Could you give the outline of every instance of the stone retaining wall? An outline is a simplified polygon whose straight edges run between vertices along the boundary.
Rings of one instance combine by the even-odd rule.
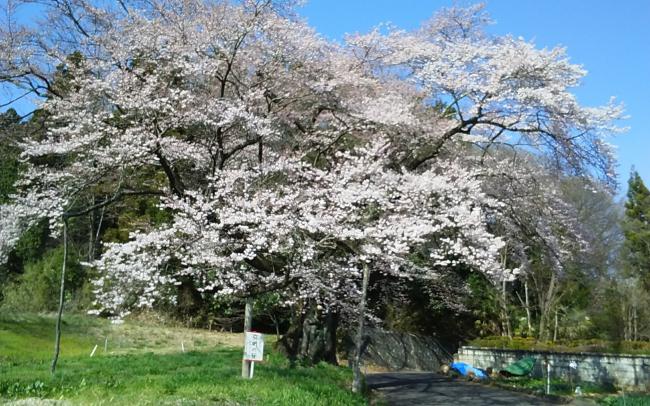
[[[544,370],[547,359],[551,365],[551,377],[571,378],[578,381],[586,381],[604,384],[612,384],[619,387],[631,388],[637,390],[650,390],[650,356],[643,356],[603,353],[559,353],[555,352],[512,350],[465,346],[460,348],[454,358],[458,361],[467,363],[479,368],[486,368],[491,367],[496,370],[502,369],[511,363],[526,356],[534,356],[537,360],[531,376],[538,377],[546,376]],[[574,362],[578,365],[576,369],[570,369],[570,362]]]
[[[409,370],[432,371],[439,371],[441,364],[449,364],[453,359],[453,355],[433,337],[384,330],[379,328],[366,328],[362,348],[362,364],[370,364],[382,367],[392,371]],[[348,339],[345,348],[348,360],[351,360],[354,352],[354,346],[352,340]]]

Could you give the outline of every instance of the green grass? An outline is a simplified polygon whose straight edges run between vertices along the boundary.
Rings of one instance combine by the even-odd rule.
[[[538,341],[533,338],[527,338],[515,337],[511,338],[500,336],[491,336],[472,340],[469,345],[473,346],[505,349],[539,351],[568,352],[590,352],[641,355],[650,355],[650,342],[644,341],[622,341],[618,342],[596,339],[572,340],[559,340],[555,342],[549,342]]]
[[[650,405],[650,395],[636,394],[630,395],[620,395],[605,397],[598,402],[603,405],[610,406],[646,406]]]
[[[0,316],[0,367],[7,363],[37,359],[44,360],[52,356],[55,325],[54,318],[45,316],[29,314]],[[61,343],[62,353],[66,356],[78,356],[90,353],[97,339],[108,326],[107,321],[81,316],[68,316],[63,319],[62,328],[63,333]]]
[[[136,323],[114,326],[100,320],[82,317],[66,318],[61,360],[57,372],[53,377],[49,372],[49,362],[51,358],[53,319],[41,316],[25,316],[9,318],[5,316],[0,318],[0,403],[9,399],[35,398],[65,400],[73,404],[148,405],[170,404],[193,405],[213,404],[234,405],[366,405],[365,399],[348,391],[351,375],[348,369],[321,364],[311,368],[291,367],[285,358],[271,350],[267,362],[256,364],[254,380],[240,379],[241,359],[241,348],[234,345],[239,339],[228,341],[229,335],[204,331],[141,325]],[[120,347],[103,353],[103,338],[107,335],[113,343],[121,342]],[[177,345],[179,337],[185,339],[185,346],[195,350],[182,353]],[[92,347],[100,342],[100,348],[94,357],[88,357]],[[152,332],[146,340],[142,336],[148,331]],[[136,348],[138,342],[144,350]]]
[[[597,401],[597,403],[606,406],[650,406],[650,395],[646,394],[628,394],[624,395],[617,393],[617,389],[612,386],[602,385],[586,382],[580,382],[579,385],[584,396]],[[525,377],[518,378],[514,378],[501,378],[491,381],[491,384],[506,389],[541,395],[545,393],[546,379]],[[573,398],[576,384],[558,379],[552,379],[550,385],[550,394],[565,399]]]
[[[580,386],[582,393],[586,395],[599,395],[615,393],[616,387],[609,385],[601,385],[589,382],[584,382],[574,383],[560,379],[552,379],[550,383],[550,393],[554,395],[566,396],[567,395],[573,395],[576,386]],[[531,393],[544,394],[546,386],[546,379],[542,378],[520,377],[513,377],[509,378],[499,378],[492,380],[492,383],[503,388],[521,390]]]

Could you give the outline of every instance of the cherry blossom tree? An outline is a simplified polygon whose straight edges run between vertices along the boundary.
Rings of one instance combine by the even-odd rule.
[[[347,40],[358,55],[387,75],[397,76],[415,85],[423,97],[439,103],[441,110],[439,127],[433,132],[430,127],[418,126],[416,133],[404,132],[407,140],[403,161],[409,168],[417,168],[440,154],[449,141],[460,140],[473,143],[487,152],[494,145],[505,145],[533,150],[549,156],[564,170],[588,176],[597,175],[610,184],[614,182],[614,155],[605,138],[622,130],[613,123],[622,117],[622,107],[612,100],[605,106],[592,108],[580,105],[572,90],[587,73],[581,66],[570,63],[565,48],[539,49],[531,42],[509,36],[490,36],[483,29],[490,21],[481,4],[468,8],[450,8],[439,12],[419,30],[411,32],[388,28],[387,34],[378,29],[369,34],[352,36]]]
[[[452,8],[441,11],[418,31],[406,32],[391,27],[378,29],[368,34],[351,36],[348,41],[358,55],[370,63],[385,77],[399,77],[413,84],[422,98],[439,111],[435,129],[424,125],[401,129],[403,151],[396,155],[401,163],[414,171],[448,155],[462,157],[469,167],[483,167],[486,191],[507,205],[499,214],[499,227],[492,230],[507,239],[507,248],[500,253],[511,265],[526,270],[532,259],[541,260],[549,276],[540,286],[541,330],[545,331],[546,317],[557,300],[558,280],[571,256],[578,251],[583,239],[576,220],[576,210],[568,204],[560,189],[563,175],[582,176],[589,182],[602,182],[611,190],[615,189],[614,156],[606,138],[621,131],[614,122],[622,117],[622,107],[611,100],[607,106],[594,108],[581,106],[571,91],[586,73],[580,66],[571,64],[563,48],[537,49],[534,44],[519,38],[490,36],[483,29],[490,21],[481,4],[466,9]]]
[[[287,304],[306,303],[320,311],[360,316],[358,334],[363,331],[366,288],[369,272],[435,280],[442,270],[463,265],[499,280],[511,278],[525,261],[524,254],[510,266],[499,259],[507,247],[517,246],[517,229],[505,227],[497,233],[495,223],[516,224],[514,212],[530,216],[531,189],[556,173],[596,174],[611,182],[612,154],[604,139],[621,113],[620,107],[583,108],[570,91],[586,72],[568,61],[563,49],[539,50],[531,43],[509,37],[491,37],[482,31],[487,19],[480,7],[444,10],[416,32],[374,30],[371,34],[350,36],[343,46],[326,41],[293,14],[290,4],[267,1],[230,2],[193,0],[122,2],[113,7],[89,1],[53,1],[49,22],[62,29],[57,39],[24,30],[1,32],[0,79],[47,96],[39,107],[48,113],[48,136],[21,143],[27,167],[12,203],[1,206],[0,260],[11,248],[22,231],[39,218],[50,218],[52,231],[61,230],[66,218],[91,212],[125,199],[154,196],[172,220],[162,225],[145,224],[132,231],[130,242],[106,244],[100,259],[90,264],[102,272],[96,283],[97,311],[120,316],[135,308],[150,307],[162,301],[173,302],[175,285],[188,278],[202,295],[254,296],[267,291],[279,291]],[[500,153],[505,147],[547,157],[554,167],[509,165]],[[552,243],[552,258],[563,253],[563,234],[543,219],[528,218],[536,232]],[[520,180],[524,194],[507,186],[503,173]],[[85,192],[97,197],[90,206],[83,204]],[[64,85],[56,85],[55,76],[66,75]],[[555,204],[551,190],[543,202]],[[60,157],[53,166],[45,157]],[[558,212],[561,225],[569,215]]]

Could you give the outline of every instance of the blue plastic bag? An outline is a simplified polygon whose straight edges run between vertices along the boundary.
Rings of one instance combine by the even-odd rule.
[[[460,362],[454,362],[449,366],[463,376],[467,376],[472,372],[475,377],[479,379],[484,379],[489,378],[485,371],[474,367],[466,363]]]

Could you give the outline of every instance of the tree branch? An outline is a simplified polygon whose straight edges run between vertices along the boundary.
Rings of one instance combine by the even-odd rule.
[[[105,207],[127,196],[163,196],[166,194],[161,191],[120,191],[112,197],[108,198],[103,201],[81,210],[72,212],[66,212],[62,215],[64,219],[81,216],[89,213],[97,209]]]

